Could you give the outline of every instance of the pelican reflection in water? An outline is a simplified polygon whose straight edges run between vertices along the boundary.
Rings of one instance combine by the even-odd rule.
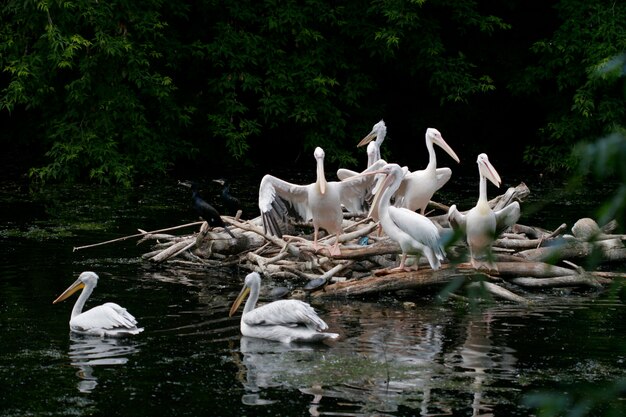
[[[78,369],[76,374],[80,380],[77,385],[79,391],[85,393],[92,392],[98,384],[98,380],[94,373],[94,367],[113,366],[125,365],[128,361],[129,356],[139,351],[139,344],[131,339],[125,338],[97,338],[75,333],[71,333],[70,338],[69,356],[70,364]]]
[[[286,300],[278,300],[262,306],[256,307],[260,292],[261,278],[257,272],[252,272],[246,276],[243,288],[230,309],[229,318],[235,313],[244,299],[248,296],[241,319],[240,327],[242,335],[257,338],[278,341],[283,343],[298,342],[320,342],[338,338],[339,334],[322,332],[329,327],[317,314],[310,305],[302,301],[290,299]]]

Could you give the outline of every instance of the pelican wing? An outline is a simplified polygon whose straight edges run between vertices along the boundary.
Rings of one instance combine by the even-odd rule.
[[[452,170],[449,168],[446,167],[442,168],[437,168],[436,171],[436,189],[438,190],[444,186],[449,180],[451,178]]]
[[[342,181],[346,179],[354,176],[359,175],[359,172],[343,168],[341,168],[337,170],[337,176],[340,181]]]
[[[307,205],[308,198],[308,194],[307,190],[310,185],[296,185],[280,179],[271,175],[265,175],[261,182],[259,190],[259,207],[262,216],[265,232],[278,236],[282,236],[280,224],[285,222],[288,211],[287,204],[294,209],[297,216],[302,220],[306,221],[311,219],[311,213]]]
[[[107,334],[112,335],[116,333],[131,333],[135,334],[143,331],[143,328],[138,329],[136,319],[124,308],[115,303],[107,303],[95,307],[74,317],[70,321],[70,325],[73,330],[89,333]]]
[[[318,316],[313,308],[308,304],[298,300],[280,300],[258,307],[242,316],[242,321],[251,326],[271,326],[278,325],[294,327],[297,326],[305,326],[311,329],[320,331],[328,328],[327,324]]]
[[[437,228],[431,220],[422,215],[405,208],[401,208],[389,206],[389,214],[393,222],[409,236],[413,239],[413,246],[420,249],[427,258],[432,269],[439,269],[441,262],[445,257],[445,253],[441,243],[439,233]]]
[[[456,231],[460,231],[465,234],[466,228],[466,215],[462,213],[457,209],[456,205],[452,205],[448,211],[448,220],[452,228]]]
[[[389,215],[394,223],[407,234],[420,244],[434,249],[441,248],[440,238],[438,230],[432,221],[426,217],[422,215],[405,208],[401,208],[389,206]],[[436,250],[434,252],[440,252]]]
[[[501,233],[507,228],[515,224],[519,220],[521,213],[520,204],[516,201],[499,210],[494,212],[496,217],[496,237]]]
[[[370,174],[386,165],[386,161],[380,159],[371,166],[362,172],[347,178],[339,182],[341,189],[340,196],[341,202],[349,211],[357,213],[366,211],[365,202],[371,199],[372,190],[377,180],[378,175]]]

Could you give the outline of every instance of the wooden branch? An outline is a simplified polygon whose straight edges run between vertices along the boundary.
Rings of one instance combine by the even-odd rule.
[[[542,239],[519,239],[501,238],[493,241],[493,246],[502,248],[518,250],[533,249],[538,247],[545,241]]]
[[[509,205],[514,201],[523,201],[529,194],[530,196],[530,191],[526,184],[522,182],[518,186],[514,187],[510,187],[504,194],[492,199],[489,203],[494,211],[499,210]]]
[[[185,240],[172,245],[158,254],[150,258],[151,261],[158,263],[162,262],[178,254],[183,251],[188,249],[196,245],[196,240],[194,236]]]
[[[143,231],[140,233],[127,236],[98,243],[76,247],[73,248],[73,251],[104,245],[117,242],[122,241],[133,238],[145,236],[143,235],[147,234],[151,234],[158,233],[166,231],[175,230],[188,227],[200,225],[205,222],[203,221],[194,222],[186,224],[152,231],[147,232]]]
[[[294,246],[277,237],[265,234],[261,228],[257,226],[253,225],[249,223],[242,223],[233,219],[228,217],[223,217],[224,221],[237,227],[241,229],[253,232],[263,237],[277,246],[284,250],[286,250],[292,255],[298,257],[300,256],[299,250]]]
[[[454,269],[442,267],[437,272],[427,268],[417,271],[395,273],[383,276],[372,276],[356,280],[349,280],[328,285],[323,291],[314,292],[311,296],[319,298],[345,297],[371,295],[377,293],[419,288],[425,286],[441,284],[448,282],[454,276],[460,275]]]
[[[354,261],[350,261],[342,263],[335,265],[335,266],[319,277],[328,280],[341,271],[353,264]]]
[[[527,299],[516,294],[511,291],[493,283],[485,281],[475,282],[470,284],[470,287],[474,287],[483,288],[491,294],[497,297],[510,301],[516,302],[522,304],[529,304],[529,301]]]
[[[354,259],[365,258],[370,256],[392,254],[401,252],[400,245],[393,241],[387,238],[371,245],[355,247],[356,246],[342,247],[341,250],[341,254],[333,258],[338,259]]]
[[[498,270],[498,275],[502,277],[517,276],[529,276],[542,278],[545,277],[566,276],[575,274],[575,271],[571,269],[557,266],[542,262],[496,262]]]
[[[512,226],[511,228],[514,233],[518,233],[523,234],[532,239],[545,239],[554,232],[550,231],[542,228],[524,225],[519,223]]]
[[[547,261],[556,262],[565,259],[579,259],[589,257],[595,249],[601,254],[602,258],[608,261],[622,261],[626,260],[626,249],[619,239],[605,240],[592,243],[580,241],[571,237],[563,239],[555,245],[526,250],[518,253],[519,256],[527,260],[534,261]]]
[[[563,276],[548,278],[538,278],[522,277],[512,278],[510,282],[524,287],[541,288],[564,287],[569,287],[586,286],[594,288],[602,288],[602,282],[612,281],[600,278],[594,278],[584,275],[571,275],[569,276]]]

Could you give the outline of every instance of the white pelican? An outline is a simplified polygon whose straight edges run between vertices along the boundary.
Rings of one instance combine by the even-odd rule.
[[[386,136],[387,129],[385,124],[383,120],[381,120],[374,125],[370,133],[363,138],[356,147],[360,147],[368,144],[367,152],[368,158],[368,168],[375,162],[382,159],[381,154],[380,148]],[[375,138],[374,142],[371,141]]]
[[[406,255],[424,253],[432,269],[438,270],[446,254],[440,242],[440,237],[437,228],[431,220],[424,216],[408,209],[391,206],[390,199],[397,190],[403,180],[404,172],[398,164],[386,164],[379,172],[387,174],[380,191],[376,196],[373,207],[378,207],[380,222],[385,233],[400,245],[402,252],[402,258],[399,266],[392,270],[410,270],[405,267]]]
[[[371,131],[358,143],[357,148],[367,144],[367,155],[368,157],[367,168],[382,160],[380,148],[386,136],[387,129],[384,121],[381,120],[373,126]],[[372,201],[372,196],[377,192],[383,179],[382,175],[377,175],[373,184],[368,191],[366,199],[368,203]],[[360,173],[347,169],[341,168],[337,170],[337,176],[340,180],[344,180]],[[370,216],[375,221],[379,221],[377,208],[370,211]],[[384,164],[384,163],[380,164],[381,168]]]
[[[330,248],[330,255],[335,256],[340,254],[339,243],[339,236],[342,232],[342,223],[343,219],[342,204],[350,211],[355,212],[365,211],[364,205],[367,191],[374,178],[368,175],[375,172],[377,165],[360,174],[339,182],[326,182],[324,168],[324,151],[318,146],[314,153],[317,164],[317,178],[315,183],[304,185],[296,185],[285,181],[271,175],[265,175],[261,182],[259,190],[259,206],[263,221],[265,232],[282,237],[280,223],[284,222],[287,211],[286,202],[294,208],[300,218],[306,221],[312,220],[314,228],[314,249],[318,249],[317,241],[319,228],[323,228],[329,233],[337,235],[336,243]]]
[[[381,120],[374,125],[370,133],[369,133],[361,140],[357,146],[358,148],[368,143],[367,152],[368,159],[367,168],[369,168],[376,162],[381,159],[380,147],[385,138],[387,129],[383,120]],[[341,168],[337,171],[337,177],[341,180],[360,174],[358,172],[347,169]],[[375,138],[375,141],[371,141]]]
[[[245,336],[277,341],[284,343],[297,342],[321,342],[325,340],[338,338],[339,334],[321,332],[328,328],[327,324],[319,317],[310,305],[302,301],[290,299],[274,301],[268,304],[255,308],[260,293],[261,277],[257,272],[252,272],[246,276],[243,288],[230,309],[229,318],[233,315],[239,307],[244,298],[249,295],[245,305],[241,319],[240,327],[242,335]]]
[[[144,328],[138,328],[136,319],[124,308],[114,303],[106,303],[84,312],[82,310],[86,301],[89,297],[97,284],[98,276],[95,272],[86,271],[81,273],[77,280],[56,299],[52,302],[55,304],[64,300],[80,289],[83,289],[72,310],[71,317],[69,323],[71,331],[78,333],[94,335],[102,337],[106,336],[115,337],[141,333]]]
[[[479,196],[476,206],[464,215],[454,205],[449,208],[448,215],[449,222],[454,229],[467,233],[467,242],[470,252],[472,266],[477,269],[485,266],[490,270],[497,270],[497,265],[492,261],[491,246],[496,236],[507,227],[516,223],[520,216],[520,207],[518,202],[514,202],[500,210],[494,212],[489,206],[487,198],[487,187],[486,178],[499,188],[502,179],[490,162],[486,154],[482,153],[477,158],[480,178],[479,187]],[[486,258],[486,262],[481,260]]]
[[[429,162],[426,169],[408,173],[404,178],[396,194],[396,206],[410,209],[412,211],[420,210],[421,214],[425,214],[427,206],[435,192],[441,188],[450,178],[452,173],[450,168],[437,168],[436,155],[433,144],[436,144],[446,151],[455,161],[460,162],[457,155],[445,141],[439,131],[433,128],[427,128],[425,136],[425,140],[429,155]]]

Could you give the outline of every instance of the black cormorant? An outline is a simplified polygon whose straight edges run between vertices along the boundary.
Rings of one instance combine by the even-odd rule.
[[[227,228],[225,224],[221,218],[219,212],[211,205],[207,202],[199,195],[197,183],[192,183],[191,187],[192,189],[192,203],[194,208],[201,217],[212,227],[222,227],[231,237],[235,238],[231,231]]]
[[[230,184],[224,179],[216,179],[212,180],[222,186],[221,197],[224,208],[227,214],[234,216],[240,208],[240,203],[239,199],[233,196],[230,192]]]

